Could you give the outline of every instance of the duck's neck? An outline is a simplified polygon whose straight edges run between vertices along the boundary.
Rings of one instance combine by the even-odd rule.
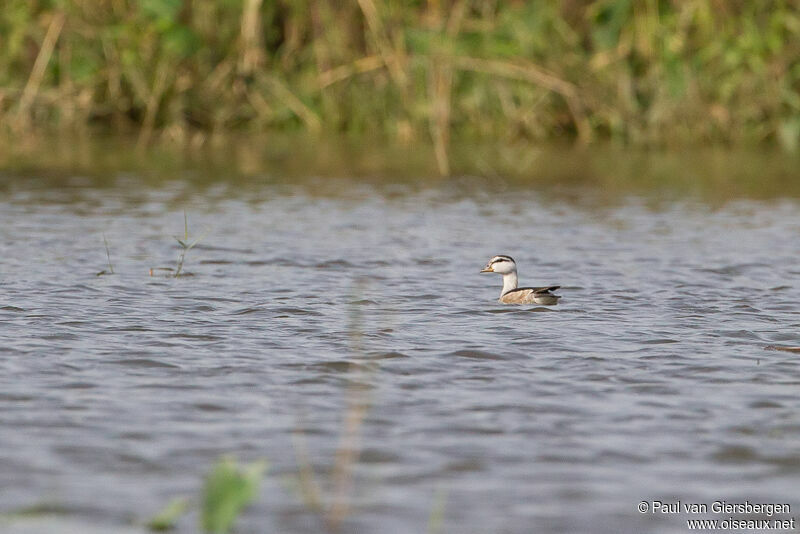
[[[503,286],[501,296],[509,291],[518,288],[518,280],[517,273],[518,272],[514,271],[503,275]]]

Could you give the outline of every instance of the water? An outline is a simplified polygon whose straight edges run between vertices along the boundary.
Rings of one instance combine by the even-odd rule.
[[[800,202],[797,198],[729,199],[714,204],[686,194],[660,201],[644,194],[607,194],[586,185],[564,189],[498,185],[497,181],[467,178],[428,183],[307,179],[295,184],[261,178],[226,187],[224,176],[202,186],[185,179],[146,185],[138,176],[122,176],[101,185],[90,179],[6,175],[0,211],[0,510],[10,511],[39,504],[60,511],[53,532],[75,521],[112,531],[149,518],[174,496],[198,496],[204,476],[221,454],[270,462],[259,500],[241,516],[237,533],[324,531],[324,516],[305,502],[296,482],[299,469],[312,467],[325,504],[349,502],[342,532],[427,532],[431,516],[442,532],[685,532],[688,515],[637,513],[639,501],[790,503],[793,516],[800,507],[800,353],[766,350],[767,346],[799,346]],[[498,305],[500,277],[477,274],[492,254],[514,255],[523,285],[561,284],[562,304],[553,308]],[[174,280],[150,268],[175,267],[186,209],[190,236],[202,239],[186,256],[186,276]],[[336,486],[334,470],[342,443],[359,448],[350,486]],[[178,532],[196,532],[196,512],[179,521]],[[107,267],[104,233],[115,275],[95,276]],[[711,513],[695,517],[726,519]]]

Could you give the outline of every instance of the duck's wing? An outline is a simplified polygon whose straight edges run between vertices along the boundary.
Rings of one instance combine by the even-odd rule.
[[[549,287],[531,288],[532,287],[517,288],[504,293],[500,298],[501,302],[507,304],[532,304],[555,305],[561,297],[550,292],[561,286],[547,286]]]
[[[530,288],[520,288],[523,289],[528,289],[532,290],[534,294],[547,293],[551,292],[552,291],[558,290],[561,286],[557,285],[553,286],[540,287]]]
[[[534,295],[539,295],[550,294],[550,292],[558,289],[562,286],[548,286],[544,287],[525,287],[517,288],[510,290],[503,294],[503,296],[513,296],[517,298],[527,295],[533,294]]]
[[[500,301],[507,304],[521,304],[532,303],[534,293],[533,288],[517,288],[508,291],[501,295]]]

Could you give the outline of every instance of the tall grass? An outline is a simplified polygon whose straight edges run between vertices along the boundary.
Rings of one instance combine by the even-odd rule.
[[[5,0],[0,11],[0,122],[15,135],[55,129],[88,130],[97,125],[115,132],[135,132],[141,146],[159,138],[201,147],[210,134],[238,131],[298,131],[410,145],[431,144],[440,172],[448,172],[451,141],[579,140],[610,139],[646,146],[694,143],[775,143],[794,150],[800,143],[800,4],[792,0],[577,0],[553,1],[449,0],[277,0]]]

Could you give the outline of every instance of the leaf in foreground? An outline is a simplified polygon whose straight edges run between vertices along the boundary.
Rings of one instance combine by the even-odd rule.
[[[266,462],[257,462],[240,468],[232,458],[223,458],[216,465],[207,478],[204,489],[201,517],[202,527],[206,533],[223,534],[229,531],[239,514],[257,495],[261,479],[266,468]]]
[[[165,508],[155,516],[147,523],[147,527],[151,530],[156,531],[164,531],[173,529],[177,521],[185,512],[188,506],[189,501],[185,498],[175,498],[169,502]]]

